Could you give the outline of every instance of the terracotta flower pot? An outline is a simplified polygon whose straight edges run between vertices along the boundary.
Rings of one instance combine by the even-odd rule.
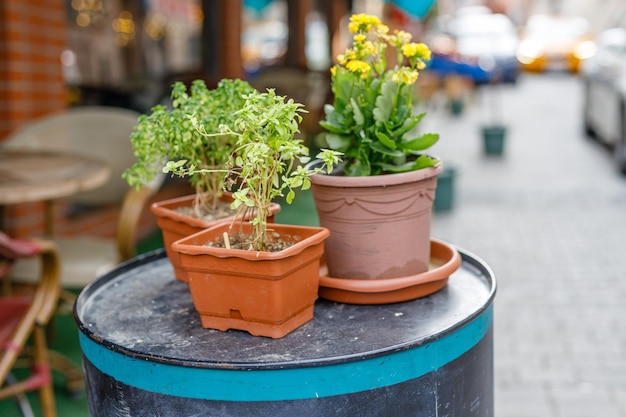
[[[229,225],[223,223],[175,242],[171,247],[179,253],[182,267],[186,271],[190,290],[194,305],[200,316],[203,327],[221,330],[235,329],[244,330],[254,335],[281,338],[313,318],[314,304],[318,296],[320,261],[323,251],[323,242],[329,235],[327,228],[273,224],[272,229],[284,236],[291,236],[299,239],[295,244],[286,249],[276,252],[263,252],[209,247],[204,244],[229,230]],[[249,232],[250,224],[244,224],[244,232]]]
[[[312,176],[312,191],[321,226],[330,229],[330,236],[325,243],[325,260],[330,276],[351,279],[374,279],[400,277],[422,273],[428,270],[430,255],[430,226],[438,174],[444,169],[440,162],[434,167],[404,173],[362,177],[351,177],[317,174]]]
[[[173,267],[175,278],[181,281],[187,282],[187,276],[181,265],[177,252],[171,249],[171,244],[178,240],[211,227],[222,222],[230,222],[234,216],[210,221],[199,219],[182,213],[176,210],[181,207],[188,207],[192,205],[196,195],[191,195],[165,200],[152,204],[150,209],[156,217],[158,225],[162,232],[165,250],[169,260]],[[276,204],[271,207],[272,216],[267,221],[274,222],[274,215],[280,211],[280,205]],[[228,202],[232,201],[228,195],[224,195],[223,199]]]

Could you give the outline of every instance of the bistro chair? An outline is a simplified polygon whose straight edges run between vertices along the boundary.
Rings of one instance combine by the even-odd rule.
[[[136,161],[130,140],[130,136],[140,113],[127,109],[99,106],[75,107],[31,122],[8,137],[4,142],[8,149],[28,149],[72,152],[106,160],[112,172],[107,183],[95,190],[80,193],[64,199],[80,210],[116,205],[121,207],[114,238],[83,234],[72,236],[60,236],[52,231],[50,235],[58,245],[62,264],[61,284],[64,289],[79,290],[99,276],[107,272],[123,261],[136,256],[136,245],[139,239],[139,222],[149,199],[159,190],[166,176],[161,175],[150,184],[138,190],[130,187],[122,177],[122,172]],[[14,268],[13,273],[16,277],[36,277],[37,263],[22,263]],[[67,292],[63,292],[64,299],[69,296]],[[49,219],[54,217],[48,212]]]
[[[95,190],[81,193],[63,199],[75,207],[91,209],[112,206],[119,206],[119,217],[112,237],[89,234],[66,236],[55,233],[53,225],[55,201],[46,202],[46,227],[47,237],[56,243],[61,264],[60,282],[61,290],[57,313],[69,312],[79,290],[95,279],[136,254],[136,248],[139,238],[139,223],[149,200],[160,188],[166,176],[161,175],[150,184],[139,189],[131,188],[121,176],[123,171],[136,161],[130,140],[130,135],[140,114],[131,110],[111,107],[91,106],[73,108],[30,122],[4,140],[2,145],[14,150],[27,149],[42,151],[56,151],[76,153],[105,160],[109,165],[111,173],[107,183]],[[50,364],[54,370],[65,376],[67,389],[70,395],[79,395],[84,386],[82,370],[61,352],[50,350]],[[36,278],[43,273],[41,264],[32,259],[24,259],[12,267],[10,273],[13,281],[25,284],[36,284]]]
[[[46,328],[56,309],[60,290],[59,281],[59,259],[56,246],[52,241],[42,240],[12,239],[0,231],[0,279],[2,283],[2,293],[0,297],[0,400],[16,396],[22,410],[31,410],[24,393],[38,390],[40,399],[43,417],[56,417],[56,412],[49,354],[46,338]],[[36,284],[25,291],[16,291],[10,281],[8,273],[13,266],[27,259],[34,259],[41,263],[41,274],[36,277]],[[29,365],[30,374],[18,381],[11,372],[23,359]],[[32,340],[30,349],[26,349],[27,340]]]

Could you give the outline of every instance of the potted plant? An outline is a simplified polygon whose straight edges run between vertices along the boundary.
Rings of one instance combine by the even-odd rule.
[[[482,125],[480,129],[482,140],[484,154],[488,156],[501,156],[504,152],[507,131],[507,127],[502,120],[502,116],[501,85],[501,78],[497,74],[484,91],[486,93],[487,109],[490,120]]]
[[[139,186],[153,180],[161,170],[166,161],[185,166],[205,169],[187,175],[195,191],[192,195],[156,202],[150,208],[156,216],[158,224],[162,231],[165,249],[174,269],[175,278],[186,282],[186,276],[180,265],[177,252],[171,250],[171,245],[174,241],[197,232],[234,215],[229,206],[231,199],[221,191],[225,173],[220,168],[226,164],[234,146],[234,138],[230,135],[203,136],[194,126],[191,116],[207,130],[217,131],[220,125],[232,125],[234,118],[233,114],[244,105],[244,96],[256,90],[246,82],[238,79],[225,79],[220,81],[215,89],[209,89],[203,79],[192,82],[189,93],[185,83],[177,82],[173,84],[171,96],[172,109],[159,105],[152,108],[150,115],[141,115],[130,138],[137,158],[136,163],[122,174],[131,186]],[[281,208],[276,204],[270,209],[275,213]]]
[[[272,200],[283,195],[288,204],[295,198],[295,189],[307,189],[310,185],[310,175],[320,170],[308,171],[300,163],[308,162],[308,147],[294,137],[301,119],[302,105],[278,95],[271,89],[264,93],[253,92],[247,95],[243,108],[237,112],[233,126],[221,125],[219,132],[207,132],[200,123],[197,130],[207,137],[226,134],[236,138],[235,149],[225,170],[220,171],[226,174],[225,188],[234,189],[232,206],[240,214],[232,222],[220,224],[175,242],[172,248],[179,252],[182,266],[187,273],[190,290],[194,304],[200,315],[203,327],[222,330],[233,329],[245,330],[255,335],[277,338],[282,337],[313,318],[313,310],[318,291],[320,261],[323,251],[323,241],[330,235],[327,229],[319,227],[267,224]],[[193,174],[208,170],[195,167],[186,167],[170,161],[168,169],[181,175]],[[337,152],[324,150],[318,155],[329,172],[339,156]],[[253,211],[248,221],[244,220],[247,211]]]
[[[329,277],[358,280],[370,280],[419,275],[428,270],[430,255],[430,223],[438,173],[443,169],[441,160],[423,153],[439,139],[437,134],[416,132],[425,113],[414,114],[415,80],[430,58],[430,50],[425,44],[411,42],[411,35],[400,30],[393,33],[374,16],[359,14],[350,17],[349,29],[353,36],[353,45],[337,57],[338,63],[330,69],[334,103],[325,105],[325,120],[319,123],[326,131],[327,147],[346,154],[340,171],[329,175],[316,174],[312,178],[312,190],[321,225],[328,228],[331,234],[325,243],[325,256]]]
[[[443,171],[437,176],[437,191],[433,206],[435,212],[446,212],[451,210],[454,206],[455,194],[455,180],[457,176],[457,170],[454,166],[447,164]]]

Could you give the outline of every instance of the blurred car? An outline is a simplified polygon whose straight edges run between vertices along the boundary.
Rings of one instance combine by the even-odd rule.
[[[455,73],[468,76],[477,84],[482,84],[490,82],[516,82],[519,72],[519,65],[516,58],[516,53],[519,40],[515,26],[507,16],[502,14],[494,14],[482,8],[472,12],[460,11],[452,17],[442,17],[428,36],[427,41],[431,47],[433,54],[429,69],[445,74]]]
[[[595,55],[583,63],[580,73],[584,83],[584,93],[583,120],[585,133],[603,143],[613,150],[616,162],[621,172],[626,174],[626,18],[624,18],[621,27],[615,27],[601,32],[596,39],[597,51]]]
[[[526,70],[536,72],[551,71],[568,71],[577,74],[581,62],[594,54],[595,48],[588,21],[582,17],[540,14],[531,16],[528,20],[522,33],[517,53],[517,57],[522,67]]]

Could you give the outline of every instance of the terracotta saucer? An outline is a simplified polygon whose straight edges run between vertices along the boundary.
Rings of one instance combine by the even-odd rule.
[[[455,248],[444,242],[431,238],[431,254],[429,271],[411,276],[371,280],[347,279],[328,277],[326,265],[322,265],[320,269],[320,280],[319,297],[333,301],[350,304],[385,304],[412,300],[430,295],[444,288],[450,275],[458,269],[461,263],[461,256]]]

